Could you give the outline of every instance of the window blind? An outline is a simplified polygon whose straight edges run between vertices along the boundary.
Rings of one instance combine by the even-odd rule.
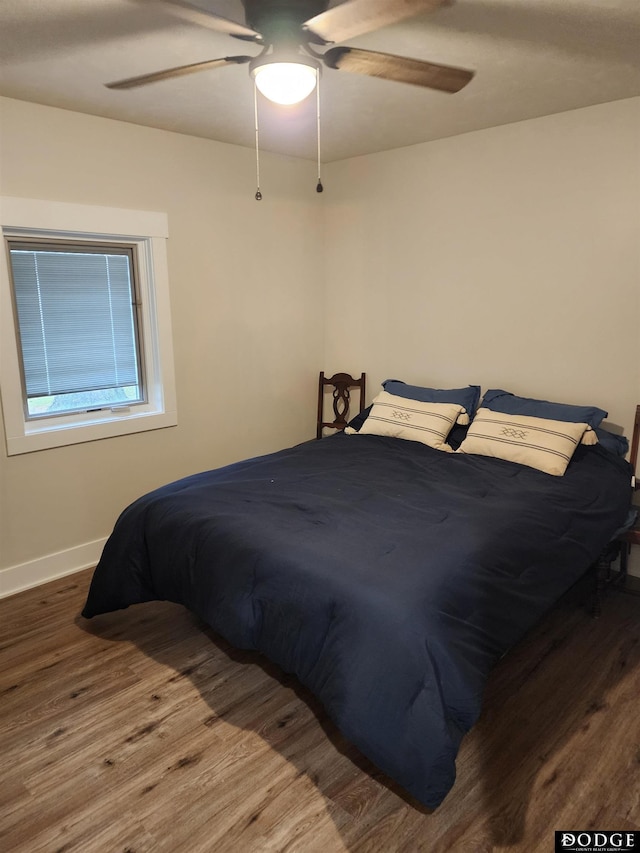
[[[139,383],[139,368],[136,341],[136,322],[131,258],[128,251],[93,252],[30,248],[26,245],[9,244],[27,398],[129,386]]]

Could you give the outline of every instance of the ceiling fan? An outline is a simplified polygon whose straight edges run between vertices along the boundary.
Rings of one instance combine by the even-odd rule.
[[[227,19],[182,0],[157,0],[176,16],[263,48],[256,56],[235,55],[179,66],[106,84],[109,89],[128,89],[192,73],[230,65],[247,64],[257,87],[265,96],[277,103],[292,104],[300,102],[314,90],[323,65],[329,68],[402,82],[450,93],[458,92],[473,78],[472,71],[375,51],[343,46],[326,47],[447,4],[450,0],[350,0],[328,9],[329,0],[242,0],[245,12],[245,25]]]

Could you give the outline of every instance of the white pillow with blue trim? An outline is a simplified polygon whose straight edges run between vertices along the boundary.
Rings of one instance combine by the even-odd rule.
[[[360,435],[369,434],[385,436],[420,442],[433,448],[451,452],[451,448],[446,443],[446,438],[463,409],[461,405],[450,403],[429,403],[401,397],[382,391],[374,398],[371,411],[358,432],[348,432]]]
[[[470,426],[466,437],[456,452],[494,457],[528,466],[556,476],[563,475],[578,445],[589,428],[588,424],[559,421],[528,416],[504,414],[480,407]]]

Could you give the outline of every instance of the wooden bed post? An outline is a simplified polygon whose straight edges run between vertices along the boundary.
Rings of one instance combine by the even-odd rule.
[[[610,583],[622,586],[626,583],[628,571],[628,558],[632,545],[640,545],[640,522],[637,516],[626,525],[614,540],[607,545],[595,563],[595,582],[593,594],[592,615],[597,618],[601,613],[602,599],[606,588]],[[636,476],[636,471],[640,437],[640,405],[636,405],[634,424],[629,459],[632,469],[633,477],[632,494],[639,488]],[[612,572],[612,564],[619,558],[619,569],[617,573]]]

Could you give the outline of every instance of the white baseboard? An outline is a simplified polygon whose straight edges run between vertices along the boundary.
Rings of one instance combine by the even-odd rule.
[[[0,570],[0,599],[19,592],[96,565],[99,559],[107,537],[90,542],[27,562]]]

